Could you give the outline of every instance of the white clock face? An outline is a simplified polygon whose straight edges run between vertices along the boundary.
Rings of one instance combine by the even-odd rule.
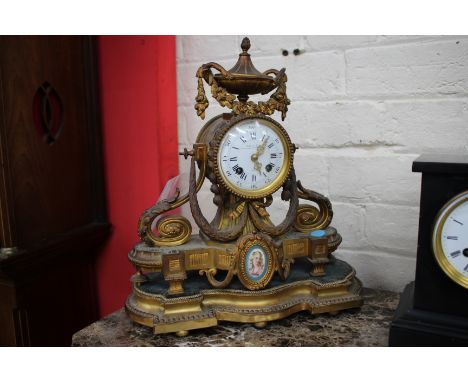
[[[218,152],[218,166],[225,180],[236,189],[248,191],[253,194],[257,191],[267,189],[284,174],[285,166],[285,161],[289,159],[289,153],[284,139],[281,135],[281,131],[272,123],[266,120],[258,119],[247,119],[232,126],[222,138]]]
[[[433,235],[433,246],[436,258],[444,271],[453,279],[455,277],[454,281],[461,283],[468,282],[468,193],[464,193],[453,199],[442,209],[436,222]]]

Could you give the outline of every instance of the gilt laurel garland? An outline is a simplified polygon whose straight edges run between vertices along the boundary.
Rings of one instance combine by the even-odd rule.
[[[219,85],[216,80],[211,68],[215,69],[221,73],[226,79],[232,79],[233,75],[228,72],[219,64],[210,62],[201,66],[197,71],[198,84],[195,108],[200,119],[205,119],[205,111],[208,107],[209,103],[205,93],[203,79],[210,86],[212,97],[216,99],[221,106],[231,109],[235,115],[253,115],[258,114],[271,115],[276,111],[281,112],[281,119],[285,119],[290,101],[286,94],[286,87],[287,77],[285,73],[285,69],[280,70],[270,69],[261,74],[268,75],[275,74],[275,84],[276,90],[270,97],[268,101],[264,102],[261,101],[257,103],[251,101],[245,102],[236,101],[235,95],[230,94],[227,90]]]

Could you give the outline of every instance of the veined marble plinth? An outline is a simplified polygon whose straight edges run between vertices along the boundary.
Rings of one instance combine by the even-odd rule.
[[[123,308],[79,331],[73,337],[73,346],[387,346],[390,321],[398,303],[399,297],[397,293],[364,289],[361,294],[365,301],[361,308],[341,312],[335,316],[325,314],[314,316],[307,312],[301,312],[270,323],[264,329],[257,329],[254,325],[224,322],[217,326],[204,329],[194,330],[186,337],[180,338],[173,334],[155,336],[152,329],[132,322],[127,316]]]

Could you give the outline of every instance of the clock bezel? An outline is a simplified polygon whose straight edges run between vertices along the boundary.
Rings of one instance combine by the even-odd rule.
[[[442,230],[449,215],[459,206],[468,200],[468,190],[454,196],[440,209],[436,217],[432,233],[432,248],[434,256],[439,266],[449,278],[459,285],[467,289],[468,289],[468,277],[460,273],[448,260],[442,247]]]
[[[254,114],[256,115],[244,115],[232,117],[227,125],[224,126],[217,131],[211,144],[213,151],[212,155],[215,175],[220,184],[221,184],[232,193],[244,199],[259,199],[272,194],[278,190],[286,181],[292,168],[293,164],[294,147],[288,134],[281,124],[269,117],[264,115]],[[223,170],[221,169],[219,161],[220,147],[222,140],[229,130],[237,125],[237,124],[249,119],[254,120],[260,119],[266,121],[277,134],[284,149],[284,161],[280,171],[274,180],[266,186],[258,189],[249,190],[241,188],[233,184],[226,177]]]

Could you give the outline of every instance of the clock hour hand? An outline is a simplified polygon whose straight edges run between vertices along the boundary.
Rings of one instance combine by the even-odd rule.
[[[254,168],[261,174],[262,165],[258,160],[259,156],[260,156],[264,153],[267,141],[268,141],[269,137],[267,135],[267,137],[263,143],[258,146],[255,153],[251,155],[251,159],[254,163]]]
[[[258,155],[259,154],[255,153],[251,155],[251,159],[254,163],[254,169],[258,171],[259,171],[260,175],[261,173],[262,164],[258,161]]]
[[[261,175],[262,164],[257,160],[255,161],[254,162],[254,166],[255,170],[257,170]]]
[[[257,147],[256,156],[257,154],[257,160],[259,156],[263,154],[265,150],[266,144],[268,142],[269,136],[267,136],[265,140],[262,144]]]

